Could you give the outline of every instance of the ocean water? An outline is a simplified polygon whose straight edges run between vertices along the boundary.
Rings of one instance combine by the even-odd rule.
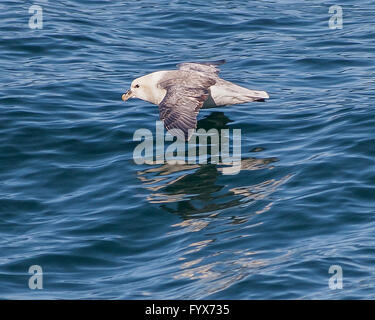
[[[0,299],[375,299],[375,54],[374,1],[196,1],[179,0],[167,1],[1,1],[0,10]],[[225,175],[216,164],[171,165],[167,164],[139,165],[133,161],[133,151],[139,142],[133,141],[133,132],[142,127],[154,132],[158,114],[157,107],[141,100],[120,101],[134,78],[158,70],[173,69],[178,62],[209,60],[227,59],[227,63],[221,66],[221,77],[249,88],[268,91],[270,98],[266,103],[247,103],[235,106],[200,110],[198,126],[202,128],[241,129],[243,169],[236,175]],[[29,267],[39,265],[43,273],[43,289],[31,290]],[[42,7],[43,28],[33,30],[29,24],[31,5]],[[343,28],[331,29],[329,7],[341,5],[343,16]],[[333,289],[329,283],[331,265],[342,269],[342,288]]]

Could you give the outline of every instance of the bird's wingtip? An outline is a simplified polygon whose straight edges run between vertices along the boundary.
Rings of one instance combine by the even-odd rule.
[[[221,65],[226,63],[226,60],[224,59],[220,59],[222,60],[213,61],[212,64],[217,65]]]

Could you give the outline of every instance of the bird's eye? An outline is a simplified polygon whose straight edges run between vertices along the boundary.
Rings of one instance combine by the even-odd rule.
[[[139,88],[139,84],[137,84],[136,83],[135,88]]]

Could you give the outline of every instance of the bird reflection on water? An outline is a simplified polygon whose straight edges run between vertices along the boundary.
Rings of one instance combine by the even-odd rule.
[[[147,169],[142,171],[138,171],[138,178],[150,192],[147,199],[150,203],[168,204],[166,203],[177,203],[177,210],[163,205],[164,209],[172,213],[183,215],[191,215],[225,209],[239,205],[245,202],[263,199],[272,192],[290,176],[288,175],[279,180],[273,179],[267,180],[257,184],[230,188],[227,192],[222,193],[225,186],[217,183],[218,178],[221,176],[221,168],[216,164],[174,165],[165,164],[158,167]],[[259,159],[255,158],[242,159],[246,167],[240,170],[250,170],[273,169],[268,165],[278,160],[274,158]],[[229,197],[232,198],[226,201],[224,199]],[[233,199],[236,194],[239,198]],[[195,204],[199,200],[201,204]]]
[[[225,185],[220,183],[220,177],[222,176],[223,166],[218,164],[172,164],[165,163],[137,172],[138,179],[143,182],[143,186],[151,193],[146,197],[150,203],[159,204],[167,211],[173,213],[178,214],[184,217],[191,217],[195,215],[210,213],[241,205],[264,198],[271,193],[276,190],[277,186],[284,182],[289,176],[284,177],[278,180],[274,179],[266,180],[260,183],[243,186],[235,186],[228,189]],[[242,159],[241,168],[241,172],[254,170],[273,169],[273,164],[279,160],[274,157],[266,158],[248,157]],[[228,127],[227,125],[231,120],[226,117],[222,112],[215,112],[198,122],[198,128],[203,128],[207,130],[213,127],[220,130]],[[232,183],[237,179],[235,174],[231,179]],[[259,148],[253,152],[255,152],[263,149]],[[174,204],[169,207],[168,204]]]

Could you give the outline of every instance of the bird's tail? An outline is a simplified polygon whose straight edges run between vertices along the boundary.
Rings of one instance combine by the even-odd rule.
[[[246,97],[250,99],[250,101],[253,101],[264,102],[266,98],[267,100],[269,97],[268,93],[265,91],[259,91],[247,89],[245,96]]]
[[[243,87],[222,79],[219,79],[215,85],[210,88],[212,98],[217,106],[239,104],[248,102],[259,101],[263,101],[269,98],[268,92],[263,91],[259,91],[253,90]]]

